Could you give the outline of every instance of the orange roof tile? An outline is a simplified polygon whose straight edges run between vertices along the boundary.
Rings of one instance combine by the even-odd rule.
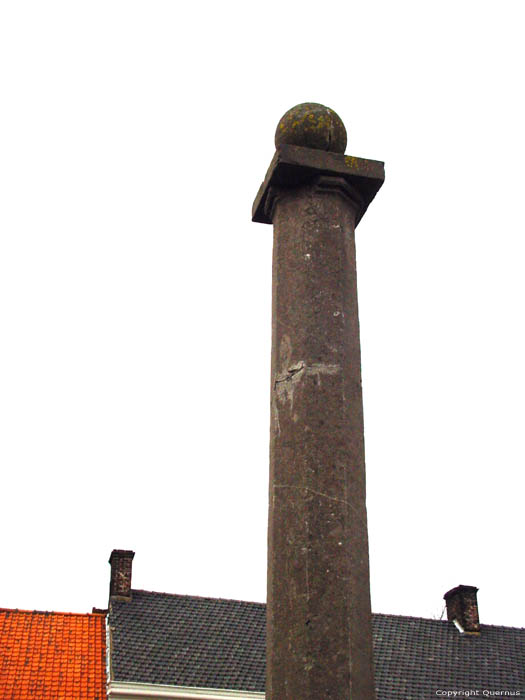
[[[106,700],[105,648],[105,617],[100,614],[83,614],[12,610],[0,608],[0,699],[5,700]]]

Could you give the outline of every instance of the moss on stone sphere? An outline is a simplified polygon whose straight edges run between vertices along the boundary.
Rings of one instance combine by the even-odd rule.
[[[283,144],[288,144],[338,153],[344,153],[347,143],[347,135],[345,127],[339,116],[331,109],[323,105],[315,103],[302,103],[287,111],[280,120],[276,130],[275,139],[276,148]]]

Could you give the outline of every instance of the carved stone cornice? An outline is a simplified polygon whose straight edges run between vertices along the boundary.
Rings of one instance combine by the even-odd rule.
[[[343,180],[349,188],[337,185],[337,188],[343,196],[347,195],[354,201],[360,200],[356,215],[356,226],[384,181],[384,166],[383,162],[285,144],[278,147],[264,180],[255,199],[252,210],[252,221],[271,224],[276,199],[288,189],[318,182],[322,177],[327,187],[332,187],[325,178]]]

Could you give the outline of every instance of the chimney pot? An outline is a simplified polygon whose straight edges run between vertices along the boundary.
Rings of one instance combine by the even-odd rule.
[[[479,616],[477,600],[477,587],[465,585],[459,585],[445,593],[444,598],[446,602],[447,612],[447,620],[458,623],[465,633],[474,634],[479,634],[480,630]]]
[[[132,566],[132,562],[135,554],[132,550],[122,550],[114,549],[111,554],[109,561],[111,567],[110,590],[110,599],[114,600],[131,601]]]

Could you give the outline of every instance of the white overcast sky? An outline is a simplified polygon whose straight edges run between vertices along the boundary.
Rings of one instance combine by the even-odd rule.
[[[106,606],[112,548],[135,549],[134,588],[261,601],[265,600],[270,371],[271,227],[251,223],[251,205],[274,152],[273,134],[280,115],[298,102],[317,101],[336,109],[349,130],[348,154],[386,161],[386,181],[357,230],[372,597],[373,611],[440,617],[445,591],[460,583],[478,586],[481,622],[525,626],[524,488],[525,288],[523,34],[525,6],[522,0],[431,2],[178,2],[4,0],[0,5],[0,459],[2,474],[0,607],[85,611]]]

